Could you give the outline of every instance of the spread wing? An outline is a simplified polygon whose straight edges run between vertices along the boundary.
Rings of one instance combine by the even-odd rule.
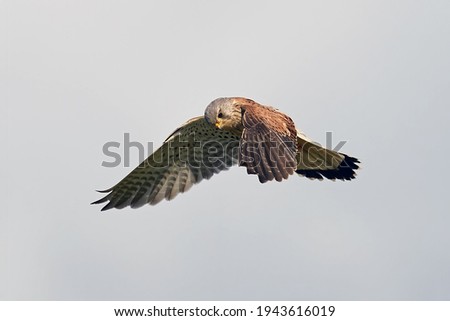
[[[106,210],[112,208],[122,208],[129,206],[136,208],[148,203],[154,205],[164,199],[170,200],[180,193],[186,192],[192,185],[199,182],[203,179],[208,179],[215,174],[232,166],[237,163],[237,152],[239,144],[239,137],[231,133],[219,130],[208,124],[203,117],[198,117],[188,121],[179,128],[164,142],[162,146],[151,155],[128,175],[112,188],[101,192],[110,193],[92,204],[108,202],[101,210]]]
[[[312,179],[323,179],[323,177],[330,179],[350,180],[356,177],[355,170],[358,170],[360,161],[355,158],[323,147],[311,140],[298,130],[297,131],[297,144],[298,148],[297,157],[297,168],[296,173]]]
[[[261,107],[242,107],[242,123],[244,128],[242,133],[239,154],[239,165],[246,166],[248,174],[257,174],[261,183],[273,180],[280,181],[288,178],[289,175],[293,174],[297,167],[296,154],[297,149],[295,138],[296,132],[294,124],[290,118],[273,109],[260,106]]]

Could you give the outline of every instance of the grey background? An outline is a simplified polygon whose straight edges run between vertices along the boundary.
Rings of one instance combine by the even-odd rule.
[[[450,221],[448,186],[450,79],[450,5],[448,1],[75,1],[10,1],[1,1],[2,50],[0,81],[2,106],[1,231],[0,299],[59,300],[384,300],[450,300]],[[100,213],[100,207],[88,204],[101,196],[94,190],[109,188],[138,164],[137,149],[132,150],[132,167],[104,168],[100,164],[111,159],[102,154],[102,145],[109,141],[123,142],[123,133],[130,132],[131,140],[159,145],[173,129],[191,117],[201,115],[209,102],[219,96],[245,96],[281,109],[295,120],[298,127],[315,140],[325,144],[325,132],[333,132],[334,145],[341,141],[348,141],[341,151],[362,159],[363,168],[354,182],[313,181],[295,176],[283,183],[260,184],[255,176],[247,176],[244,168],[234,168],[198,185],[174,200],[157,206]]]

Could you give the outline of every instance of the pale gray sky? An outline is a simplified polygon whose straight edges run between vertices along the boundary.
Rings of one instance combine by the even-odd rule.
[[[450,5],[448,1],[139,1],[10,1],[1,2],[3,45],[0,78],[2,102],[3,143],[1,236],[0,299],[55,300],[422,300],[450,300],[450,222],[448,188],[450,77]],[[234,168],[196,186],[170,203],[100,213],[100,206],[88,205],[100,196],[94,190],[109,188],[133,168],[105,168],[102,147],[108,141],[122,142],[124,132],[129,132],[133,140],[159,145],[172,130],[189,118],[202,114],[208,102],[219,96],[244,96],[281,109],[295,120],[297,126],[315,140],[324,143],[326,131],[333,132],[334,142],[347,141],[342,151],[361,159],[363,168],[354,182],[312,181],[296,176],[283,183],[260,184],[255,176],[247,176],[244,168]],[[137,154],[133,155],[131,167],[137,166]]]

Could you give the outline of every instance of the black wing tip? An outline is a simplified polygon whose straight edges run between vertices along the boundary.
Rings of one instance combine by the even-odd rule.
[[[95,205],[103,203],[109,200],[105,197],[103,198],[102,198],[93,202],[90,203],[90,205]]]
[[[112,188],[108,188],[110,189],[100,190],[95,190],[96,192],[101,193],[108,193],[112,191],[114,189]]]
[[[104,211],[114,207],[115,206],[110,206],[112,205],[110,200],[109,197],[110,194],[107,195],[100,199],[90,203],[90,205],[96,205],[108,202],[101,210],[102,211]],[[107,193],[112,191],[112,188],[109,189],[100,191],[101,190],[96,190],[97,192],[102,193]]]
[[[131,201],[128,199],[124,200],[111,198],[111,194],[109,194],[98,200],[91,203],[90,204],[90,205],[94,205],[101,204],[107,202],[109,202],[101,208],[101,212],[106,211],[114,208],[117,209],[121,209],[129,206],[129,207],[134,209],[137,208],[141,207],[146,204],[153,205],[155,205],[164,199],[170,200],[172,200],[166,197],[155,202],[153,200],[145,202],[139,202],[139,198],[131,200]],[[109,190],[106,192],[111,191],[113,190]]]
[[[296,173],[311,179],[315,179],[322,180],[325,178],[332,180],[336,180],[336,179],[344,181],[349,181],[356,178],[357,174],[355,171],[361,167],[358,164],[362,163],[356,158],[352,157],[345,154],[341,154],[344,156],[344,159],[339,166],[339,167],[333,170],[296,170]]]
[[[101,204],[107,201],[107,200],[100,199],[100,200],[95,201],[90,203],[90,205],[96,205]],[[109,205],[112,203],[110,202],[104,206],[101,210],[101,211],[105,211],[114,207]]]
[[[101,210],[101,212],[103,212],[110,209],[114,208],[114,207],[110,201],[109,203],[104,206]]]

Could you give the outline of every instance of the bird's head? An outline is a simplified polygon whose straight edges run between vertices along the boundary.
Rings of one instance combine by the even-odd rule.
[[[209,124],[213,125],[217,128],[227,130],[238,129],[241,125],[241,111],[238,105],[235,104],[235,98],[217,98],[208,105],[205,111],[205,119]]]

